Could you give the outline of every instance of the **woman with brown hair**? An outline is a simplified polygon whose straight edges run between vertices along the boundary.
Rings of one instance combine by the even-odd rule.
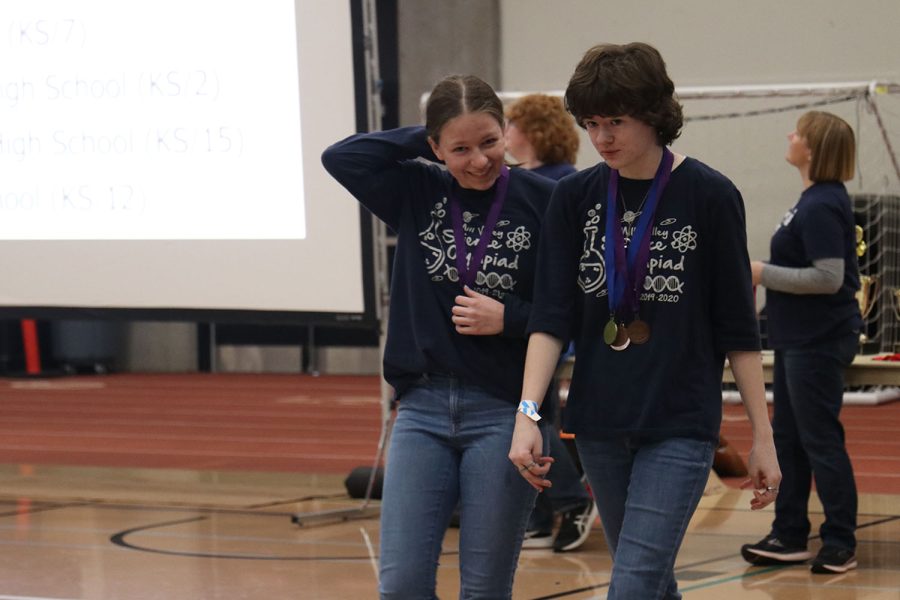
[[[380,559],[380,593],[382,598],[434,598],[437,568],[445,532],[457,503],[460,509],[459,562],[462,598],[510,598],[522,537],[537,491],[548,483],[530,487],[505,460],[519,402],[526,344],[525,327],[530,313],[536,255],[541,223],[554,182],[522,169],[509,169],[505,163],[503,104],[488,84],[474,76],[451,76],[436,84],[426,105],[426,125],[352,136],[327,148],[322,157],[326,169],[365,206],[397,234],[387,338],[383,361],[384,376],[396,391],[397,415],[390,442],[382,497]],[[532,461],[520,468],[545,475],[551,458]],[[532,403],[518,407],[533,419],[541,419]]]
[[[774,400],[773,427],[778,458],[783,474],[770,533],[759,542],[741,547],[744,559],[755,565],[802,563],[812,557],[806,546],[811,527],[808,517],[808,504],[813,477],[826,517],[819,531],[823,545],[811,565],[812,573],[841,573],[855,568],[857,494],[852,466],[845,447],[844,432],[839,416],[843,400],[843,371],[852,361],[858,349],[862,320],[855,294],[860,285],[856,251],[855,219],[844,182],[854,178],[855,142],[852,128],[842,119],[828,112],[812,111],[801,116],[794,131],[788,135],[787,161],[798,170],[804,187],[799,199],[783,218],[771,240],[769,262],[752,262],[753,282],[766,287],[769,344],[775,351],[773,392]]]

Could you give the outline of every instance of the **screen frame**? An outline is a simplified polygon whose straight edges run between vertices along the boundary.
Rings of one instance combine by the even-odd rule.
[[[138,307],[35,305],[20,305],[8,304],[0,306],[0,318],[145,320],[238,323],[372,327],[378,323],[378,317],[375,270],[375,238],[373,217],[361,204],[358,208],[361,276],[362,280],[362,312],[252,309]],[[356,131],[369,131],[367,119],[368,96],[364,70],[365,48],[361,0],[346,0],[350,6],[350,19],[353,65],[352,64]],[[306,0],[296,0],[299,14],[299,4]]]

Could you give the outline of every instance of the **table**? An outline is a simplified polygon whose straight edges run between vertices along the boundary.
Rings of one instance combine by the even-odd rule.
[[[845,372],[845,382],[847,386],[877,385],[886,386],[900,386],[900,362],[872,360],[876,355],[857,355],[852,364]],[[774,361],[774,355],[770,352],[766,351],[761,354],[765,381],[771,384]],[[571,379],[575,359],[570,357],[562,362],[557,371],[557,376],[562,379]],[[734,383],[733,375],[727,362],[723,374],[723,382]]]
[[[900,386],[900,362],[874,360],[875,355],[857,355],[852,364],[845,370],[845,386],[879,385],[884,386]],[[764,378],[767,383],[771,383],[774,365],[774,355],[770,352],[763,352],[762,358]],[[734,383],[734,377],[726,360],[726,366],[723,373],[723,382]]]

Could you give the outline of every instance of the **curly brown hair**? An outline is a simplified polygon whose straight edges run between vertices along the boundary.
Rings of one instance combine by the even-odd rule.
[[[561,98],[542,94],[529,94],[517,100],[506,109],[506,118],[518,128],[534,148],[536,158],[544,164],[575,163],[579,145],[579,139],[574,120],[566,110]]]
[[[582,128],[584,120],[593,116],[632,116],[656,129],[658,142],[662,147],[672,143],[680,134],[683,121],[682,109],[674,94],[674,85],[667,73],[665,64],[658,50],[646,43],[635,42],[624,45],[606,44],[595,46],[587,51],[573,73],[565,93],[565,105]]]

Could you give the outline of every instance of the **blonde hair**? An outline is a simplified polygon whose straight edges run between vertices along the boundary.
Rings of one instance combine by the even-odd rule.
[[[804,138],[811,152],[811,159],[809,171],[809,179],[814,182],[833,181],[845,182],[853,178],[855,170],[855,137],[852,129],[846,121],[831,113],[819,111],[809,111],[800,117],[797,124],[797,133]]]
[[[515,124],[535,150],[536,158],[544,164],[575,163],[579,144],[579,139],[574,119],[565,109],[563,101],[559,98],[543,94],[529,94],[519,99],[506,109],[506,117],[508,121]]]

